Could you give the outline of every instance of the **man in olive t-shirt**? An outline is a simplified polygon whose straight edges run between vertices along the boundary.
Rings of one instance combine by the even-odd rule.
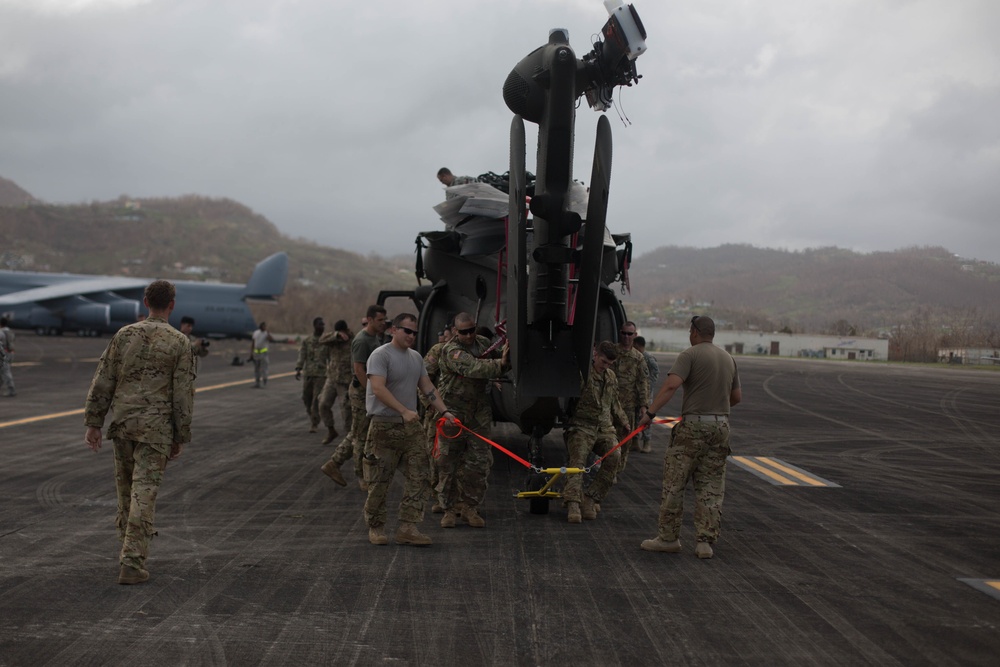
[[[714,344],[715,324],[710,317],[695,315],[692,319],[689,334],[691,347],[681,353],[669,371],[667,379],[639,424],[648,426],[657,411],[669,402],[678,388],[683,386],[682,421],[673,428],[664,463],[664,475],[657,538],[642,541],[641,548],[645,550],[672,553],[680,552],[679,533],[682,515],[684,490],[688,479],[693,479],[696,497],[694,519],[697,537],[695,552],[699,558],[711,558],[713,554],[712,544],[718,539],[721,523],[721,510],[724,496],[726,460],[730,452],[729,409],[741,401],[742,393],[737,366],[732,356]]]

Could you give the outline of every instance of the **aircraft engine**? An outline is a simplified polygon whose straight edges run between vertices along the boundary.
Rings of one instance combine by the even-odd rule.
[[[111,319],[110,314],[111,308],[108,304],[92,303],[78,305],[63,312],[64,328],[71,329],[105,330],[110,324]]]
[[[135,300],[122,299],[109,303],[109,314],[112,321],[129,323],[137,321],[140,313],[140,302]]]

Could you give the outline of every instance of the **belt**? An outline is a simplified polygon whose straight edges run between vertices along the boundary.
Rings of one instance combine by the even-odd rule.
[[[376,422],[403,424],[404,420],[402,416],[370,415],[371,421]]]
[[[681,416],[684,421],[701,422],[728,422],[729,418],[729,415],[711,414],[686,414]]]

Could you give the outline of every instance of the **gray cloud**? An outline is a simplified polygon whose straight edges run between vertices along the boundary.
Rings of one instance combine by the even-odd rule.
[[[43,199],[60,202],[194,193],[237,199],[265,215],[287,233],[366,253],[409,252],[415,232],[440,225],[431,209],[443,196],[433,174],[441,165],[468,174],[506,170],[510,116],[499,91],[509,69],[557,27],[566,27],[580,56],[607,16],[599,0],[525,0],[502,3],[434,2],[204,1],[0,0],[0,172]],[[1000,21],[1000,6],[989,0],[942,3],[933,0],[820,3],[704,0],[636,1],[647,31],[649,51],[637,61],[643,81],[616,98],[633,125],[624,128],[614,109],[615,156],[609,219],[615,231],[632,231],[638,252],[669,243],[704,246],[733,241],[788,248],[836,245],[864,250],[886,250],[911,245],[943,245],[966,256],[1000,261],[1000,226],[995,224],[1000,163],[1000,49],[990,28]],[[583,106],[578,113],[575,174],[588,180],[597,114]]]

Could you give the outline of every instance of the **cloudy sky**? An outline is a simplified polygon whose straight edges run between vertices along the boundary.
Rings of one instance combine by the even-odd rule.
[[[506,171],[510,117],[500,92],[508,71],[556,27],[569,28],[571,46],[582,56],[608,15],[598,0],[0,0],[0,173],[42,199],[56,203],[189,194],[232,198],[263,214],[289,235],[364,253],[394,254],[411,251],[415,232],[441,227],[431,207],[444,198],[434,172],[443,165],[462,175]],[[636,63],[643,80],[615,97],[620,107],[609,111],[615,142],[609,223],[615,232],[632,231],[638,254],[665,244],[709,247],[729,242],[793,249],[835,245],[865,251],[938,244],[966,257],[1000,260],[1000,1],[977,0],[635,0],[646,29],[648,51]],[[577,117],[576,177],[588,180],[597,113],[582,105]],[[534,143],[529,132],[528,168],[533,171]]]

